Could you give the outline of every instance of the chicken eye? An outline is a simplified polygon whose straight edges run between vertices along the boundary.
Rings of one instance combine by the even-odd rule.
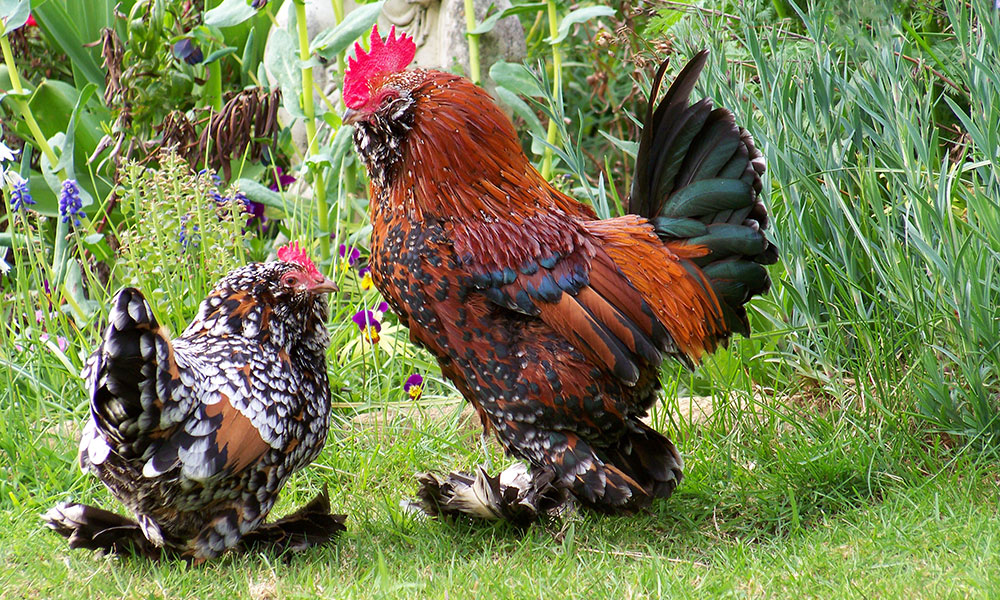
[[[390,89],[387,89],[382,92],[379,97],[378,105],[381,107],[386,107],[396,100],[400,98],[400,95],[398,91]]]
[[[301,278],[297,274],[293,273],[289,273],[284,275],[282,279],[282,283],[287,287],[292,288],[298,287],[301,282]]]

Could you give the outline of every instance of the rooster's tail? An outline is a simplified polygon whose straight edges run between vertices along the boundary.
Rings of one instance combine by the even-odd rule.
[[[687,250],[676,254],[691,256],[693,245],[701,256],[687,258],[703,274],[719,303],[726,331],[749,335],[749,326],[744,306],[753,296],[764,293],[770,288],[770,278],[763,266],[778,261],[778,248],[763,234],[768,224],[767,210],[759,199],[765,162],[748,131],[736,125],[734,115],[726,108],[714,108],[710,100],[704,99],[689,105],[689,97],[708,57],[708,50],[703,50],[686,65],[654,110],[653,105],[668,62],[661,64],[654,80],[644,128],[640,140],[635,173],[628,204],[629,212],[649,219],[658,235],[667,245]]]

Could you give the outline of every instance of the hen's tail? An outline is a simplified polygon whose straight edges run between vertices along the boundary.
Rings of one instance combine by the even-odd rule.
[[[765,162],[748,131],[736,125],[734,115],[726,108],[715,108],[707,98],[689,105],[689,97],[708,57],[708,50],[703,50],[685,66],[654,110],[653,106],[668,63],[661,64],[653,83],[649,105],[637,155],[636,168],[628,204],[629,212],[649,219],[659,237],[680,256],[692,256],[693,246],[701,256],[687,258],[689,271],[700,270],[719,303],[727,331],[749,335],[749,325],[744,306],[754,295],[766,293],[770,286],[770,278],[763,266],[778,261],[778,250],[763,233],[768,224],[768,213],[758,197]]]
[[[113,299],[107,328],[100,346],[90,358],[82,374],[87,381],[92,419],[97,428],[96,435],[84,436],[81,448],[81,463],[85,469],[92,463],[101,463],[111,449],[126,459],[144,457],[154,436],[150,434],[175,419],[164,419],[162,413],[168,403],[174,411],[183,411],[184,407],[170,402],[173,390],[181,383],[170,340],[161,328],[141,292],[133,288],[123,288]]]

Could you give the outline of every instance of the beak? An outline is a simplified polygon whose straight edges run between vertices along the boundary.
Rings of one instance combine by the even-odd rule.
[[[309,291],[315,294],[328,293],[339,291],[339,288],[332,280],[325,276],[321,276],[322,280],[317,280],[313,286],[309,288]]]
[[[343,114],[341,118],[344,125],[352,125],[362,120],[364,116],[362,112],[354,109],[348,108]]]

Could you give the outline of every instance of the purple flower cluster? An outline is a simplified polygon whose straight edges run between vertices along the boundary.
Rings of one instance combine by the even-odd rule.
[[[198,225],[193,225],[190,233],[188,232],[187,225],[189,218],[186,214],[181,219],[181,224],[179,236],[179,243],[186,249],[190,246],[197,247],[199,246],[201,237]]]
[[[27,211],[27,207],[36,204],[30,193],[28,180],[27,180],[12,172],[12,177],[13,181],[10,193],[11,207],[13,213],[23,209]]]
[[[62,222],[67,223],[71,222],[75,227],[79,227],[81,223],[80,217],[85,217],[86,215],[82,209],[82,201],[80,197],[80,192],[76,181],[72,179],[67,179],[63,183],[59,196],[59,211],[62,218]]]
[[[202,169],[198,175],[210,174],[214,185],[208,192],[209,198],[219,205],[226,204],[230,202],[237,202],[241,204],[244,210],[248,215],[247,220],[244,226],[244,230],[249,230],[255,225],[255,221],[262,226],[262,229],[266,229],[265,223],[267,219],[265,215],[265,208],[263,204],[253,201],[241,191],[235,191],[232,196],[223,196],[220,191],[222,184],[221,178],[215,172],[210,172],[206,169]]]

